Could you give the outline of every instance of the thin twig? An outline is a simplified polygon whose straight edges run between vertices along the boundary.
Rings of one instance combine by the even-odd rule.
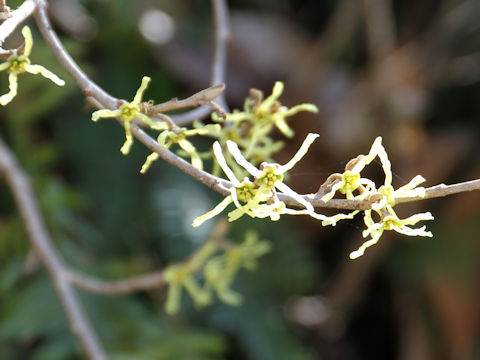
[[[21,216],[33,247],[51,277],[54,287],[66,314],[72,333],[78,337],[90,359],[101,360],[108,358],[97,338],[93,329],[89,323],[74,290],[69,281],[67,269],[56,250],[46,229],[28,179],[20,167],[14,155],[0,138],[0,170],[11,189]]]
[[[37,5],[34,0],[27,0],[18,8],[10,12],[10,16],[0,25],[0,47],[4,42],[17,27],[27,18],[33,13]]]
[[[227,0],[211,0],[215,27],[215,42],[214,59],[212,63],[212,75],[210,85],[213,86],[220,84],[225,83],[226,61],[227,45],[231,38],[228,7],[226,1]],[[178,115],[172,117],[175,123],[180,126],[186,125],[197,119],[201,119],[211,114],[212,108],[207,106],[205,107],[201,107],[182,114]],[[220,108],[225,109],[228,113],[228,106],[225,100],[224,93],[218,99]]]
[[[179,100],[178,98],[174,98],[166,102],[148,107],[146,114],[149,115],[154,115],[174,110],[195,107],[202,105],[206,103],[210,103],[221,96],[225,88],[225,84],[218,84],[202,90],[196,93],[185,99]]]
[[[115,281],[107,281],[73,271],[70,270],[68,276],[71,282],[82,289],[99,294],[107,295],[126,294],[141,291],[149,290],[161,287],[167,285],[163,277],[163,271],[156,271],[146,274],[132,277]],[[204,244],[213,242],[219,244],[223,241],[229,227],[227,222],[222,219],[217,222],[212,230],[210,237]],[[184,262],[186,265],[193,257],[189,257]]]
[[[390,0],[363,0],[363,11],[365,18],[367,39],[370,55],[375,60],[379,60],[386,56],[395,48],[396,38],[393,13],[392,8],[392,4]]]
[[[426,192],[425,197],[415,197],[402,199],[398,199],[396,203],[401,203],[410,202],[427,199],[449,196],[450,195],[465,192],[480,190],[480,178],[475,180],[470,181],[449,185],[441,184],[427,188],[426,187]]]
[[[87,97],[93,97],[105,107],[103,108],[114,109],[121,105],[120,101],[106,92],[89,78],[79,67],[64,48],[52,27],[46,10],[47,4],[45,0],[37,0],[37,10],[34,14],[35,19],[40,30],[45,40],[52,50],[57,59],[74,80]]]
[[[143,275],[128,278],[116,281],[108,281],[102,280],[76,272],[70,270],[68,277],[71,283],[85,290],[96,293],[107,295],[126,294],[139,291],[148,290],[160,287],[166,284],[164,280],[162,271],[158,271]]]
[[[11,11],[10,7],[6,5],[6,0],[0,0],[0,20],[4,20],[10,17],[11,17]]]

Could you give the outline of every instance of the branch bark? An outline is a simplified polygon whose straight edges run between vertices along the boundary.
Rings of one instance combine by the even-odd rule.
[[[21,169],[14,155],[0,138],[0,172],[4,177],[11,190],[30,239],[32,246],[47,270],[66,314],[72,333],[77,336],[89,358],[96,360],[104,360],[108,358],[89,323],[73,288],[69,281],[67,268],[55,248],[46,228],[30,185],[28,178]]]
[[[20,7],[15,10],[11,11],[10,17],[3,22],[0,26],[0,47],[4,42],[17,27],[34,12],[37,5],[36,0],[26,0]]]
[[[229,14],[226,0],[213,0],[211,1],[215,27],[215,42],[214,59],[212,63],[212,75],[210,85],[213,86],[220,84],[225,83],[227,49],[227,45],[231,38],[231,34],[229,22]],[[180,126],[186,125],[197,119],[203,118],[209,115],[212,110],[210,107],[201,107],[185,113],[177,115],[172,117],[176,124]],[[228,106],[226,103],[224,93],[218,99],[219,107],[228,111]]]

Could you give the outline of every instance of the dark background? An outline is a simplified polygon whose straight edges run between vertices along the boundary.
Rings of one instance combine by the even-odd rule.
[[[86,310],[108,352],[117,360],[190,359],[338,359],[459,360],[480,358],[480,260],[480,197],[477,191],[398,207],[401,216],[430,210],[436,219],[426,225],[434,238],[410,238],[394,233],[385,233],[379,244],[353,262],[347,256],[361,244],[362,218],[324,229],[314,219],[284,217],[277,223],[244,218],[232,224],[228,237],[238,241],[250,227],[274,243],[274,251],[262,259],[255,273],[242,273],[234,287],[245,296],[244,306],[233,308],[220,303],[198,312],[186,298],[179,316],[167,316],[163,310],[165,290],[112,297],[81,293]],[[313,193],[331,172],[341,172],[349,159],[368,151],[375,137],[380,135],[392,161],[395,187],[402,186],[418,173],[427,179],[426,186],[480,178],[480,2],[473,0],[454,1],[412,0],[344,1],[230,0],[232,35],[228,58],[227,101],[232,108],[240,108],[251,86],[270,92],[275,80],[285,81],[284,105],[313,102],[321,109],[319,115],[299,115],[290,121],[297,135],[277,157],[280,164],[289,159],[309,131],[322,135],[291,174],[290,185],[300,193]],[[90,122],[91,111],[78,88],[56,62],[32,22],[35,43],[31,61],[44,65],[68,81],[62,89],[37,76],[19,76],[19,94],[8,107],[0,109],[0,131],[31,178],[47,223],[58,249],[72,267],[108,280],[143,273],[183,259],[208,237],[213,220],[196,230],[190,226],[192,219],[214,206],[221,197],[169,165],[158,161],[145,176],[138,173],[148,151],[137,141],[126,158],[119,152],[125,134],[115,121]],[[118,98],[132,99],[144,74],[153,78],[145,97],[159,102],[188,95],[209,85],[213,42],[210,3],[205,0],[160,1],[50,0],[51,16],[67,48],[94,81]],[[64,360],[82,358],[80,346],[71,334],[45,271],[34,261],[26,261],[30,246],[7,186],[0,183],[0,359]],[[144,37],[138,23],[154,10],[166,11],[170,20],[154,21],[163,43],[156,44]],[[2,92],[8,91],[6,73],[0,74]],[[19,31],[8,40],[15,47],[21,42]],[[175,29],[169,38],[169,23]]]

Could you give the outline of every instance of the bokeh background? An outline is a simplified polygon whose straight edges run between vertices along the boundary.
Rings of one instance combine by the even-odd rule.
[[[480,195],[477,191],[398,207],[401,215],[430,210],[437,219],[427,225],[434,238],[409,238],[396,234],[385,234],[378,245],[354,262],[347,255],[361,244],[362,219],[325,229],[309,218],[283,218],[277,223],[244,218],[232,224],[228,237],[239,241],[251,227],[275,244],[273,252],[263,258],[255,273],[242,273],[234,287],[246,297],[242,307],[229,307],[220,303],[198,312],[186,298],[179,316],[167,316],[163,310],[165,289],[114,298],[81,292],[82,301],[101,339],[114,360],[298,359],[339,359],[457,360],[480,359]],[[301,0],[230,0],[232,36],[228,54],[227,100],[232,108],[240,108],[251,86],[269,93],[275,80],[285,81],[284,105],[313,102],[321,109],[319,115],[299,115],[290,121],[297,135],[278,156],[279,163],[289,159],[309,131],[321,134],[306,158],[290,174],[291,186],[300,193],[314,192],[330,173],[341,171],[350,158],[368,151],[375,137],[381,135],[393,164],[394,185],[401,186],[418,173],[426,177],[428,186],[480,178],[480,2],[476,0]],[[90,122],[91,110],[79,90],[56,62],[33,25],[35,44],[31,60],[45,65],[68,81],[62,89],[41,78],[27,75],[20,77],[19,97],[0,111],[0,131],[31,178],[49,228],[59,250],[72,267],[105,279],[116,279],[157,269],[186,257],[208,237],[213,221],[195,230],[190,225],[193,218],[213,207],[221,197],[160,160],[145,176],[138,173],[148,151],[137,141],[127,158],[119,152],[125,134],[115,121]],[[67,49],[95,81],[116,97],[131,99],[144,74],[154,78],[146,96],[159,102],[188,95],[209,85],[213,39],[210,1],[204,0],[50,0],[50,13]],[[0,182],[0,359],[62,360],[83,358],[79,344],[72,336],[47,275],[33,255],[7,186]],[[19,33],[8,40],[13,47],[22,42]],[[0,74],[1,91],[7,90],[6,74]],[[21,1],[7,1],[13,8]]]

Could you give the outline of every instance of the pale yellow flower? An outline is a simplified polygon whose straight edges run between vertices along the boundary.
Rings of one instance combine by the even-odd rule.
[[[66,83],[56,75],[41,65],[32,65],[29,58],[33,45],[33,40],[30,28],[28,26],[24,26],[22,31],[25,41],[24,50],[22,55],[12,54],[5,63],[0,64],[0,71],[5,71],[6,69],[9,73],[9,93],[0,96],[0,104],[5,105],[12,101],[15,96],[16,96],[18,87],[18,75],[24,73],[39,74],[60,86],[62,86]]]
[[[414,225],[421,221],[429,220],[433,220],[434,218],[430,212],[416,214],[405,219],[399,219],[393,210],[383,217],[380,222],[375,223],[372,217],[372,210],[366,210],[365,212],[364,221],[367,227],[362,233],[363,237],[371,236],[371,239],[363,243],[358,250],[354,251],[350,254],[350,259],[355,259],[363,255],[367,248],[377,243],[385,230],[393,230],[399,233],[410,236],[420,236],[431,237],[433,236],[431,232],[425,230],[425,226],[418,228],[412,228],[408,225]]]
[[[143,95],[151,79],[150,77],[144,76],[142,79],[141,85],[137,92],[132,102],[125,102],[117,110],[102,109],[94,112],[91,117],[92,121],[96,122],[101,118],[118,118],[123,119],[126,139],[120,151],[125,155],[128,154],[133,143],[133,136],[131,132],[131,124],[135,119],[139,119],[151,128],[157,130],[165,130],[168,128],[168,124],[164,122],[155,122],[146,115],[141,112],[140,105],[142,101]]]
[[[221,213],[229,204],[233,202],[237,208],[229,213],[229,221],[233,221],[246,214],[252,217],[271,217],[272,220],[278,220],[280,214],[295,214],[314,213],[313,206],[305,199],[283,183],[283,175],[293,167],[306,153],[313,142],[318,136],[317,134],[309,134],[302,144],[300,148],[290,161],[284,165],[265,163],[261,164],[259,169],[246,160],[241,153],[236,143],[227,140],[227,146],[230,153],[234,158],[236,162],[251,174],[254,178],[253,182],[246,177],[241,183],[227,164],[219,143],[215,142],[213,147],[215,156],[218,163],[232,184],[229,195],[212,210],[194,220],[193,226],[198,226],[207,220]],[[305,207],[306,212],[288,209],[282,205],[276,198],[276,189],[287,195],[288,195]]]

